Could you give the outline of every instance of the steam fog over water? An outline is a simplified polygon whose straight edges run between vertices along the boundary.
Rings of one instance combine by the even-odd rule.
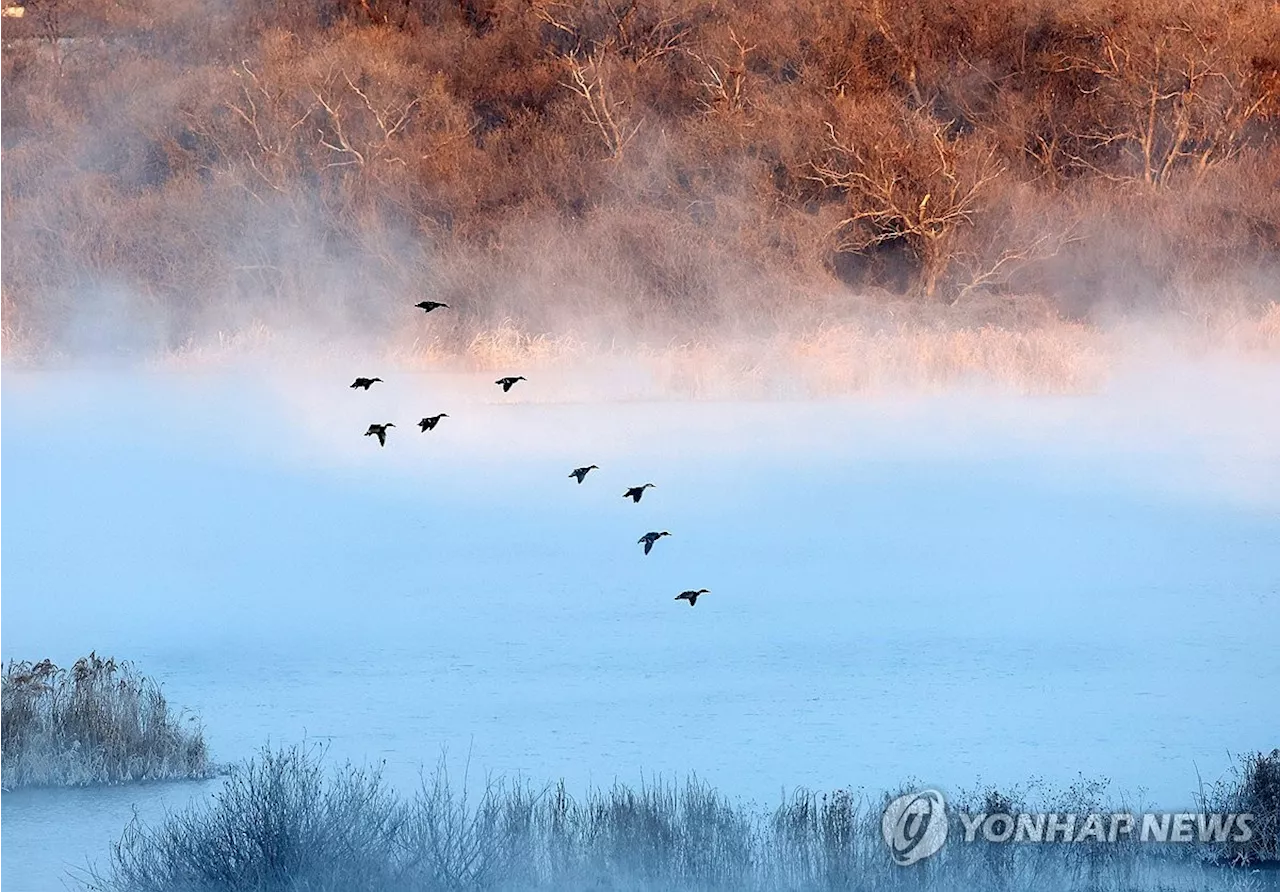
[[[1106,781],[1106,806],[1180,811],[1230,773],[1238,756],[1280,746],[1280,17],[1277,2],[4,2],[1,352],[3,352],[3,661],[126,660],[196,719],[218,767],[311,743],[329,765],[371,765],[409,794],[444,763],[457,790],[520,777],[536,788],[562,780],[571,794],[693,776],[764,810],[794,790],[863,790],[869,800],[905,785],[952,793],[996,788],[1029,805],[1081,780]],[[73,696],[52,669],[21,666],[6,674],[2,880],[6,892],[61,888],[71,867],[106,869],[131,818],[156,826],[169,810],[211,800],[223,782],[129,783],[103,788],[32,789],[16,782],[13,765],[35,765],[24,779],[112,774],[63,771],[36,728],[63,703],[75,748],[56,755],[83,769],[83,727],[138,730],[144,697],[106,668]],[[824,875],[828,889],[872,883],[818,832],[758,876]],[[691,832],[668,849],[695,889],[711,861],[757,869],[763,847]],[[117,751],[201,773],[201,743],[156,722]],[[1053,887],[1037,863],[1010,872],[1002,854],[961,888]],[[253,874],[261,861],[306,884],[235,833],[195,834],[226,846],[209,859]],[[620,890],[632,877],[585,846],[581,872]],[[1265,886],[1246,871],[1217,871],[1245,851],[1217,851],[1205,868],[1251,890]],[[1061,859],[1063,872],[1095,891],[1095,860]],[[349,854],[328,836],[294,863],[323,874],[314,852]],[[183,860],[182,848],[139,841],[139,858]],[[414,832],[381,837],[417,869]],[[1138,888],[1129,854],[1110,859],[1119,887]],[[802,826],[849,834],[804,801]],[[129,701],[115,715],[87,706],[95,690]],[[625,847],[642,868],[657,860],[645,838]],[[385,449],[364,433],[372,423],[394,422]],[[505,374],[528,378],[505,395],[492,382]],[[1280,778],[1280,752],[1251,777]],[[359,823],[339,809],[325,818],[345,832]],[[419,433],[417,419],[447,412],[438,429]],[[637,539],[670,530],[646,556]],[[692,610],[677,593],[709,589]]]
[[[944,789],[1109,777],[1115,798],[1170,809],[1192,804],[1197,774],[1216,780],[1236,752],[1274,747],[1280,726],[1280,368],[1206,363],[1133,367],[1096,396],[1033,399],[986,393],[796,402],[679,402],[603,380],[584,396],[567,372],[544,372],[504,397],[487,376],[388,373],[367,364],[333,362],[188,370],[6,371],[3,382],[4,658],[70,661],[91,650],[130,660],[162,681],[170,703],[200,714],[217,761],[243,760],[265,743],[326,743],[330,759],[384,764],[387,778],[408,789],[446,753],[451,768],[584,786],[694,773],[726,792],[772,806],[785,788],[853,786],[875,793],[915,778]],[[104,857],[135,806],[147,821],[217,787],[214,783],[4,794],[4,883],[48,889],[50,874]],[[396,421],[385,449],[360,434],[371,421]],[[711,589],[693,611],[671,599],[683,588]],[[671,530],[646,558],[635,540],[647,530]],[[366,394],[345,387],[364,372],[389,379]],[[628,485],[657,483],[637,506],[619,497]],[[448,411],[437,431],[419,435],[413,421]],[[590,462],[602,467],[578,487],[566,473]]]

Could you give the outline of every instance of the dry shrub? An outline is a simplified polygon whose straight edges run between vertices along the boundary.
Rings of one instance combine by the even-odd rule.
[[[611,888],[711,892],[882,890],[1024,889],[1097,890],[1206,888],[1193,847],[1127,844],[1023,845],[954,842],[964,834],[959,817],[951,817],[951,843],[920,870],[905,871],[886,856],[881,818],[893,795],[870,796],[844,789],[821,792],[799,789],[772,809],[733,799],[694,777],[681,780],[654,778],[634,788],[620,783],[572,796],[563,782],[538,789],[525,782],[490,779],[482,785],[452,784],[442,763],[412,796],[400,797],[374,772],[350,764],[327,770],[317,749],[296,748],[264,752],[236,770],[215,800],[175,813],[155,828],[132,823],[114,848],[108,872],[89,876],[93,888],[118,892],[238,892],[252,890],[402,890],[410,892]],[[1081,780],[1049,802],[1058,813],[1112,812],[1105,781]],[[1249,763],[1244,801],[1275,809],[1276,753]],[[968,808],[1019,811],[1021,794],[992,790],[961,800]],[[1227,874],[1221,886],[1249,888],[1252,876]]]
[[[706,340],[720,330],[757,337],[845,321],[831,292],[930,319],[930,297],[967,304],[983,293],[1051,300],[1066,318],[1087,318],[1106,308],[1181,310],[1179,293],[1249,290],[1257,307],[1280,298],[1272,271],[1280,256],[1280,22],[1267,0],[1095,0],[1067,6],[1032,0],[903,3],[821,0],[662,0],[656,3],[372,0],[219,4],[49,0],[7,31],[3,53],[5,310],[21,320],[4,328],[7,351],[18,337],[41,350],[76,350],[83,295],[113,289],[152,316],[145,339],[119,331],[126,348],[167,349],[255,323],[352,332],[405,347],[425,335],[402,307],[430,295],[461,306],[457,319],[432,328],[437,348],[464,352],[474,336],[510,317],[521,330]]]
[[[1215,861],[1221,864],[1254,869],[1261,868],[1275,869],[1280,867],[1280,749],[1273,749],[1270,753],[1260,752],[1246,753],[1235,762],[1229,775],[1206,788],[1202,786],[1199,796],[1199,805],[1203,810],[1231,814],[1248,814],[1252,816],[1251,837],[1247,840],[1234,839],[1216,846],[1211,853]]]
[[[824,185],[846,196],[848,203],[846,214],[839,224],[837,250],[858,253],[889,243],[906,243],[920,267],[916,288],[925,298],[933,298],[973,228],[975,220],[1005,171],[993,148],[978,138],[956,138],[946,125],[921,112],[903,112],[887,96],[838,104],[839,117],[828,124],[827,158],[814,166],[814,176]]]

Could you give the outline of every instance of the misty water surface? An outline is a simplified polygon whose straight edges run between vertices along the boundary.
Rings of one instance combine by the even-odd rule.
[[[395,375],[366,395],[345,387],[366,366],[216,371],[5,372],[3,387],[3,658],[70,660],[91,650],[131,660],[160,679],[171,702],[201,715],[215,759],[240,760],[267,743],[322,742],[333,759],[384,764],[385,776],[405,788],[446,754],[452,770],[566,780],[571,787],[695,773],[729,793],[770,805],[795,786],[891,788],[914,779],[946,789],[1109,777],[1116,799],[1174,809],[1191,804],[1198,775],[1217,780],[1235,753],[1277,744],[1280,534],[1274,369],[1255,389],[1169,388],[1071,398],[965,396],[782,403],[704,403],[638,399],[565,401],[535,380],[503,397],[485,376]],[[150,785],[104,790],[4,794],[4,884],[47,888],[62,867],[101,859],[135,807],[149,820],[214,788],[210,785]],[[370,421],[397,421],[385,450],[361,435]],[[672,531],[646,559],[635,540],[649,529]],[[712,589],[693,611],[672,597],[685,588]],[[452,416],[426,436],[412,422],[442,410]],[[638,506],[620,498],[623,488],[657,482]],[[567,471],[590,462],[602,467],[578,487]]]

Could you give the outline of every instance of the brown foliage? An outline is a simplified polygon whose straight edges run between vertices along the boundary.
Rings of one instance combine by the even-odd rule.
[[[203,329],[309,314],[384,332],[415,299],[441,293],[458,306],[457,339],[472,325],[510,317],[544,328],[587,316],[615,326],[714,325],[751,318],[779,319],[779,294],[799,319],[835,291],[879,288],[962,307],[979,289],[1055,300],[1069,314],[1118,297],[1130,302],[1236,277],[1261,299],[1279,299],[1270,270],[1280,256],[1280,21],[1270,0],[1093,0],[1064,6],[1041,0],[851,0],[656,0],[286,0],[233,0],[220,4],[150,0],[29,0],[29,16],[6,23],[3,56],[4,329],[56,341],[105,288],[158,315],[161,343],[180,343]]]

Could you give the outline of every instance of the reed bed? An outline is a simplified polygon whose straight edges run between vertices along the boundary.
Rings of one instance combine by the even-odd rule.
[[[1258,874],[1225,868],[1199,847],[1144,844],[1021,845],[949,844],[934,857],[908,868],[892,865],[881,838],[880,815],[890,796],[871,797],[844,790],[825,793],[799,791],[771,810],[733,800],[696,778],[594,789],[575,799],[562,784],[539,789],[525,783],[490,780],[477,795],[453,786],[442,764],[409,799],[393,794],[377,773],[350,765],[325,773],[321,751],[311,746],[269,751],[233,771],[223,792],[206,805],[172,816],[158,829],[132,823],[114,849],[110,870],[91,879],[90,885],[105,892],[270,892],[289,890],[396,892],[448,890],[786,890],[1020,890],[1257,889]],[[1106,784],[1083,782],[1036,802],[1039,808],[1080,812],[1101,809]],[[989,790],[960,797],[967,808],[1012,810],[1023,806],[1019,794]],[[1243,788],[1254,782],[1256,763],[1247,762]]]
[[[1273,749],[1270,754],[1259,753],[1247,754],[1236,762],[1229,776],[1201,789],[1199,807],[1204,811],[1228,813],[1248,813],[1254,815],[1254,833],[1251,839],[1242,843],[1229,842],[1214,848],[1213,854],[1216,861],[1243,867],[1262,865],[1280,868],[1280,749]]]
[[[854,323],[825,325],[806,331],[750,337],[709,337],[643,343],[593,342],[572,332],[558,335],[525,333],[508,321],[475,334],[460,351],[435,341],[402,343],[389,350],[387,359],[399,368],[504,373],[509,370],[580,372],[611,383],[617,376],[643,382],[643,395],[693,399],[749,399],[827,397],[894,390],[934,392],[961,386],[992,386],[1028,395],[1093,392],[1106,380],[1114,347],[1098,329],[1069,323],[1018,331],[995,327],[944,329],[905,327],[887,330]],[[624,368],[626,376],[610,375],[610,371]]]
[[[9,661],[2,677],[2,768],[4,789],[32,786],[69,786],[148,780],[208,777],[213,773],[201,727],[194,717],[173,711],[155,681],[138,673],[131,663],[100,658],[93,652],[65,670],[47,659],[37,663]]]
[[[377,356],[392,369],[469,374],[539,373],[542,383],[557,382],[550,399],[666,398],[708,400],[826,398],[890,392],[936,393],[959,388],[981,387],[1028,395],[1088,394],[1101,390],[1118,368],[1152,350],[1165,358],[1217,356],[1267,362],[1280,359],[1280,303],[1257,310],[1165,318],[1158,322],[1131,320],[1107,327],[1057,320],[1026,327],[889,324],[858,321],[819,323],[808,329],[739,336],[707,334],[685,338],[621,340],[589,336],[574,331],[531,333],[509,318],[460,338],[405,335],[354,350],[357,356]],[[276,335],[259,322],[241,335],[221,335],[212,343],[191,343],[151,361],[161,368],[210,366],[277,357],[321,363],[350,359],[354,349],[337,342],[307,343]]]

